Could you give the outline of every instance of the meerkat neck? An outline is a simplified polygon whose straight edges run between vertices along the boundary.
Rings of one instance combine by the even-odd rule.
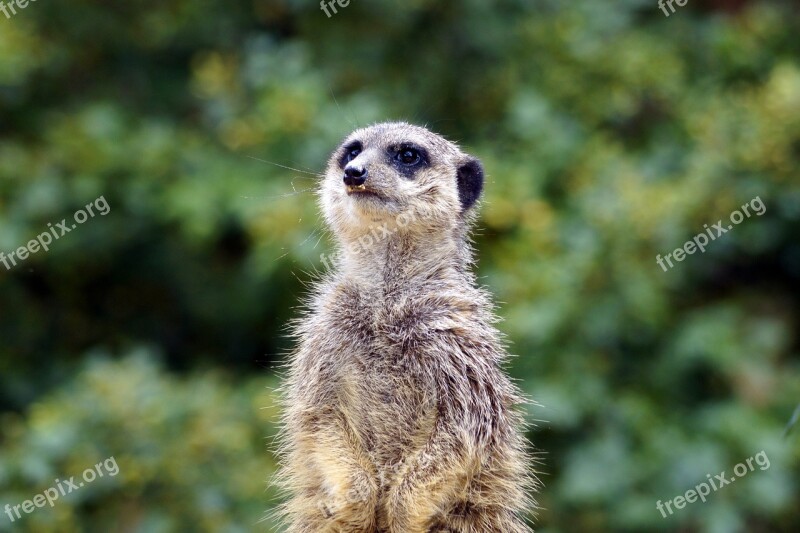
[[[407,284],[418,284],[425,281],[436,280],[459,282],[463,280],[470,260],[469,250],[458,231],[453,231],[457,235],[441,234],[433,234],[419,235],[397,234],[378,241],[369,246],[344,245],[341,255],[341,272],[346,280],[358,280],[360,286],[367,287],[395,286]]]

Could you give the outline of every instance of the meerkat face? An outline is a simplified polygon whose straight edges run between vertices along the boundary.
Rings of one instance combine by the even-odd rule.
[[[359,235],[371,224],[395,224],[395,229],[430,231],[437,228],[445,229],[461,221],[480,196],[483,185],[483,168],[477,159],[461,152],[456,145],[424,128],[404,123],[384,123],[357,130],[347,137],[331,156],[321,189],[321,204],[327,221],[336,232]]]

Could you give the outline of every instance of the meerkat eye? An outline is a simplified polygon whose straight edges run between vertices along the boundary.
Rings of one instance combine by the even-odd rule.
[[[355,142],[348,145],[344,148],[344,153],[340,161],[340,166],[343,167],[356,158],[362,151],[362,146],[360,142]]]
[[[405,165],[415,165],[421,161],[421,155],[419,151],[414,148],[407,147],[399,150],[396,156],[395,156],[398,161]]]
[[[360,147],[356,147],[351,149],[350,149],[347,154],[347,162],[349,162],[356,158],[361,152],[361,151]]]

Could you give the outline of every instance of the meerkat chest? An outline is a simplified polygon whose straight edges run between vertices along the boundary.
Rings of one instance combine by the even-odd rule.
[[[375,352],[365,359],[359,359],[349,366],[348,371],[341,379],[341,405],[368,452],[377,464],[389,464],[395,462],[404,455],[404,451],[414,447],[416,441],[424,441],[433,428],[437,409],[437,394],[429,377],[400,363],[382,360],[380,352]]]
[[[357,309],[353,305],[333,307],[337,315],[333,321],[341,328],[339,335],[341,349],[338,382],[339,401],[370,452],[376,455],[377,461],[390,461],[422,435],[426,435],[432,426],[436,410],[437,398],[432,369],[425,365],[417,344],[407,342],[420,336],[418,320],[423,317],[411,318],[407,311],[389,302],[367,301]],[[355,322],[353,316],[360,317]]]

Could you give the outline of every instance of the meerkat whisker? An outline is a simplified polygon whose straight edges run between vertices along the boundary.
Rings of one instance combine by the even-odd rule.
[[[312,192],[316,191],[316,188],[308,188],[306,189],[296,190],[292,192],[288,193],[284,193],[276,195],[252,196],[241,195],[241,198],[248,199],[278,199],[290,197],[299,195],[308,192]]]
[[[321,179],[322,175],[312,171],[302,170],[278,163],[263,159],[248,155],[246,157],[261,162],[285,169],[317,177]]]

